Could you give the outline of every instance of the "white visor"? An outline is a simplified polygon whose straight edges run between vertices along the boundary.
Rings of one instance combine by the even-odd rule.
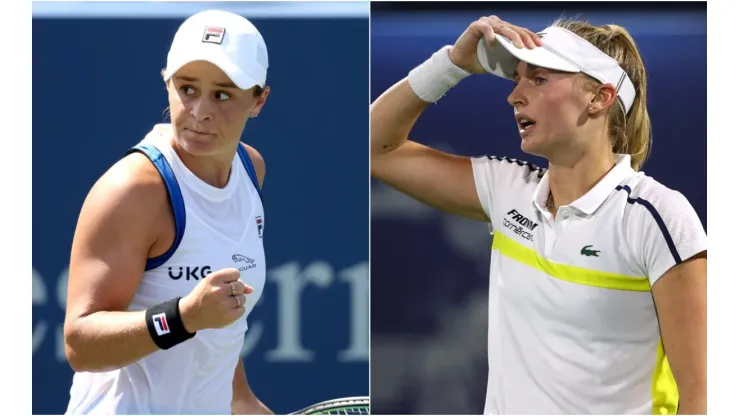
[[[566,72],[576,73],[580,72],[590,76],[605,84],[611,84],[615,87],[619,100],[627,114],[635,99],[635,89],[630,79],[615,59],[609,56],[581,37],[563,28],[551,26],[538,33],[542,40],[543,46],[532,49],[524,48],[518,48],[506,37],[496,34],[496,41],[492,47],[488,47],[487,41],[483,38],[479,41],[477,51],[479,62],[490,74],[513,80],[516,74],[516,67],[519,61],[523,61],[535,66]]]

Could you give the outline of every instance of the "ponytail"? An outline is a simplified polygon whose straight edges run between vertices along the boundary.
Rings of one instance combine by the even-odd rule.
[[[647,79],[644,64],[634,40],[624,27],[614,25],[594,26],[588,23],[579,21],[559,19],[554,25],[567,29],[588,41],[605,53],[616,60],[632,82],[635,88],[636,97],[626,116],[622,104],[617,102],[609,109],[608,118],[608,132],[612,142],[612,149],[614,153],[627,154],[631,155],[631,165],[634,170],[639,171],[647,158],[652,144],[651,123],[647,108],[646,97]]]

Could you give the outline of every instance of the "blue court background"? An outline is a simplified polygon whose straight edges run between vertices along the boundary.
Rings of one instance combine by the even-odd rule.
[[[488,367],[486,357],[489,265],[491,237],[485,224],[437,212],[379,183],[372,182],[371,262],[372,266],[371,351],[373,414],[479,414],[483,411]],[[373,100],[445,44],[453,44],[469,24],[483,15],[493,15],[536,31],[542,29],[561,15],[576,16],[596,24],[615,23],[626,27],[637,42],[648,72],[648,105],[653,124],[654,148],[643,170],[672,189],[680,191],[690,200],[706,228],[707,184],[706,132],[707,70],[706,4],[570,3],[498,2],[494,3],[400,4],[372,3],[371,96]],[[514,84],[491,76],[476,75],[463,81],[435,105],[428,106],[410,135],[414,140],[461,155],[497,155],[523,159],[546,167],[544,160],[523,154],[512,110],[505,100]]]
[[[260,117],[248,123],[243,140],[257,148],[266,159],[267,171],[264,187],[266,256],[268,264],[268,281],[261,301],[252,313],[244,354],[249,381],[258,396],[277,413],[285,413],[330,398],[369,394],[368,355],[368,53],[368,7],[366,3],[322,5],[211,4],[207,8],[241,8],[260,30],[267,42],[270,64],[267,81],[273,90]],[[204,7],[201,3],[173,6],[153,3],[84,6],[80,9],[59,9],[57,4],[34,4],[33,43],[33,414],[62,414],[66,408],[72,373],[64,357],[62,329],[69,252],[79,209],[92,183],[131,146],[137,143],[155,123],[163,122],[167,96],[159,72],[163,68],[172,36],[185,16]],[[66,18],[54,18],[63,12]]]

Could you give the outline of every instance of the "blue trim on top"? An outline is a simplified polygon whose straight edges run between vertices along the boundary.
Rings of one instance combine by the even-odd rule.
[[[174,242],[167,252],[155,258],[147,259],[145,270],[150,270],[158,267],[165,263],[174,253],[178,247],[183,237],[186,223],[186,217],[185,206],[178,182],[173,172],[169,163],[157,147],[146,144],[140,144],[131,149],[126,152],[127,155],[137,151],[146,155],[152,162],[159,172],[163,180],[167,190],[170,201],[172,205],[176,229],[176,234]]]
[[[547,170],[528,162],[508,157],[497,156],[491,155],[485,155],[489,160],[504,161],[509,163],[516,164],[521,167],[527,167],[532,172],[538,171],[538,178],[542,178]]]
[[[631,198],[630,195],[632,191],[630,187],[621,185],[616,187],[616,191],[625,190],[628,195],[627,202],[631,204],[637,203],[645,207],[652,215],[656,221],[658,226],[662,233],[676,264],[680,264],[683,261],[680,256],[665,223],[655,207],[649,202],[641,198]]]
[[[243,145],[239,143],[237,148],[237,152],[252,182],[259,195],[262,201],[262,194],[257,175],[252,162],[246,150]]]

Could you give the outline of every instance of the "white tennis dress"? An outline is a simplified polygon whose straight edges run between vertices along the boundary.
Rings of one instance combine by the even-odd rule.
[[[675,414],[679,399],[677,388],[664,351],[651,288],[672,267],[707,249],[706,233],[695,211],[683,195],[632,169],[629,155],[618,155],[616,166],[588,193],[568,206],[560,207],[554,219],[545,206],[549,190],[548,174],[544,170],[516,160],[494,157],[474,158],[472,163],[477,191],[483,208],[490,219],[494,236],[491,262],[488,348],[489,372],[484,414]]]
[[[168,125],[157,125],[132,152],[141,152],[148,156],[163,177],[172,203],[177,233],[173,247],[163,256],[149,260],[140,285],[129,310],[143,310],[178,296],[185,296],[210,272],[235,267],[241,271],[241,280],[254,289],[245,302],[247,316],[263,292],[266,272],[263,244],[264,213],[257,178],[249,157],[241,145],[233,161],[229,180],[225,188],[215,188],[202,181],[186,168],[169,143],[172,128]],[[74,375],[67,414],[103,415],[122,414],[231,414],[232,382],[247,327],[246,316],[224,328],[200,330],[195,337],[167,350],[160,350],[120,369],[98,373],[81,372]]]

